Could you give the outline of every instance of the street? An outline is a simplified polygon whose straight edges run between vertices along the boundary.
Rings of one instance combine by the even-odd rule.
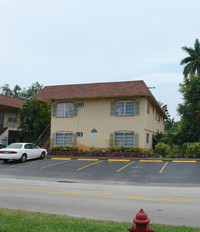
[[[83,217],[103,220],[126,221],[132,224],[132,220],[140,209],[143,208],[150,218],[152,223],[166,224],[171,225],[177,225],[200,226],[199,216],[200,210],[200,188],[190,187],[186,188],[182,187],[167,187],[145,186],[134,186],[106,184],[82,183],[65,183],[52,181],[16,179],[7,177],[0,178],[0,207],[5,208],[20,209],[50,213],[61,214],[77,217]]]
[[[131,226],[133,218],[142,207],[147,214],[152,223],[175,225],[200,226],[199,216],[200,212],[199,162],[191,163],[160,162],[128,161],[76,160],[48,160],[35,160],[24,163],[14,162],[10,162],[7,164],[0,163],[0,207],[5,208],[20,209],[50,213],[61,214],[77,217],[83,217],[102,220],[127,221]]]

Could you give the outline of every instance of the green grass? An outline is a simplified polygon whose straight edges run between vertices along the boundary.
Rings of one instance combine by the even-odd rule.
[[[83,218],[75,218],[66,216],[51,214],[46,214],[42,213],[25,211],[21,210],[16,210],[4,209],[0,208],[0,232],[95,232],[127,232],[129,227],[134,224],[131,221],[130,223],[124,222],[123,223],[110,221],[91,220]],[[157,232],[200,232],[200,228],[181,226],[174,226],[156,225],[152,224],[151,227]]]

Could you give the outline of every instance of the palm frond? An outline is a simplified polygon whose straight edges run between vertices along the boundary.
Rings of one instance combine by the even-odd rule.
[[[189,55],[189,56],[181,60],[180,65],[185,65],[184,70],[183,68],[183,73],[186,78],[189,75],[193,75],[197,74],[198,77],[200,74],[200,44],[198,39],[196,39],[194,44],[194,48],[184,46],[183,48],[182,46],[182,50],[188,53]]]

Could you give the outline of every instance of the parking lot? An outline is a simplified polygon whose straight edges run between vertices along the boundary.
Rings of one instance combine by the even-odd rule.
[[[200,185],[200,161],[176,161],[148,160],[113,160],[83,159],[47,159],[43,160],[37,160],[27,161],[26,163],[10,162],[6,164],[0,161],[0,175],[13,176],[21,178],[53,179],[59,182],[79,182],[83,181],[104,182],[125,182],[129,184],[141,184],[149,185],[156,184],[185,186],[196,185]]]

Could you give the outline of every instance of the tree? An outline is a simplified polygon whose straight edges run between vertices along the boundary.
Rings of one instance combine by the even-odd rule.
[[[21,87],[19,85],[15,85],[15,86],[12,92],[12,97],[19,98],[21,98]]]
[[[13,97],[25,100],[29,100],[37,95],[39,91],[43,88],[43,85],[42,85],[37,82],[34,82],[27,90],[26,88],[22,89],[19,85],[15,85],[13,89],[14,90],[10,89],[9,84],[5,84],[5,85],[0,87],[1,91],[1,93],[7,96]]]
[[[169,113],[167,104],[164,105],[162,102],[158,102],[162,109],[165,113],[168,118],[172,117],[171,116]]]
[[[185,77],[183,84],[180,84],[180,90],[178,90],[182,93],[183,97],[183,103],[178,105],[178,111],[181,117],[179,128],[180,126],[179,131],[177,135],[177,139],[179,143],[190,142],[200,142],[200,119],[198,115],[200,111],[200,79],[195,75],[193,75],[189,77]]]
[[[43,85],[42,85],[37,82],[34,83],[29,87],[27,91],[25,90],[24,98],[25,100],[29,100],[37,95],[39,92],[43,87]]]
[[[1,94],[12,97],[13,95],[12,91],[9,86],[9,84],[5,84],[5,85],[0,87],[1,91]]]
[[[165,113],[167,117],[167,119],[166,119],[164,124],[165,128],[165,132],[168,133],[174,133],[176,130],[178,123],[177,121],[176,123],[174,118],[171,118],[171,115],[169,113],[168,107],[166,103],[165,105],[161,102],[159,102],[159,103],[161,107]]]
[[[26,101],[23,106],[20,110],[20,127],[19,125],[20,132],[22,137],[26,136],[26,141],[35,142],[36,140],[39,136],[49,124],[50,122],[50,105],[44,102],[39,101],[32,98],[32,99]]]
[[[180,63],[181,65],[185,65],[183,72],[184,76],[187,77],[190,75],[197,75],[198,78],[200,74],[200,43],[198,39],[196,39],[194,44],[194,48],[184,46],[184,47],[181,48],[190,55],[189,56],[183,59]]]

